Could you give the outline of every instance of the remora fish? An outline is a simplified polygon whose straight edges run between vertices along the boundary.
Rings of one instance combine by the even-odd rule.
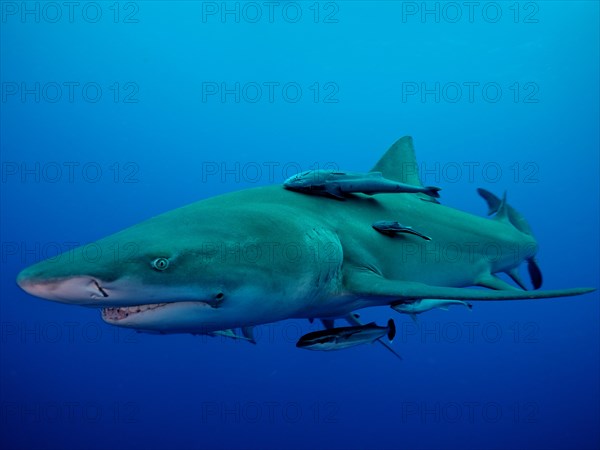
[[[297,343],[296,347],[310,350],[325,351],[339,350],[367,343],[372,343],[387,335],[388,339],[392,341],[396,332],[394,321],[390,319],[386,327],[377,326],[374,322],[365,325],[327,329],[309,333],[301,337]]]
[[[426,299],[421,299],[413,302],[401,303],[392,305],[392,309],[398,312],[410,315],[412,319],[416,321],[416,315],[437,308],[444,310],[447,310],[450,305],[462,305],[471,310],[473,306],[469,303],[461,300],[448,300]]]
[[[431,240],[431,238],[415,230],[411,227],[405,226],[396,221],[378,221],[372,224],[373,228],[381,233],[386,235],[393,236],[399,233],[413,234],[420,237],[425,240]]]
[[[438,199],[440,188],[431,186],[427,187],[412,185],[384,178],[381,172],[358,173],[350,172],[339,172],[331,170],[311,170],[294,175],[283,182],[286,189],[309,194],[324,195],[343,200],[347,194],[361,193],[370,195],[384,193],[422,193]]]

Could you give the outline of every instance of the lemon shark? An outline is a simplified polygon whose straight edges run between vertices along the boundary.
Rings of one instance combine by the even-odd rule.
[[[280,184],[233,192],[203,200],[162,214],[95,242],[97,257],[89,258],[84,246],[26,268],[17,277],[17,284],[29,294],[50,300],[102,309],[102,318],[110,324],[155,333],[209,333],[264,324],[292,318],[340,319],[361,308],[392,305],[424,299],[449,299],[471,301],[537,299],[581,295],[595,290],[589,287],[542,291],[520,289],[496,276],[503,272],[517,276],[517,269],[523,261],[535,261],[538,244],[528,228],[519,226],[520,215],[513,209],[507,214],[506,202],[487,196],[497,214],[492,218],[475,216],[438,203],[422,192],[349,194],[344,201],[284,189]],[[413,186],[421,186],[411,137],[403,137],[394,144],[372,169],[386,179]],[[372,224],[379,221],[400,221],[426,235],[430,240],[405,233],[390,236],[374,230]],[[541,272],[535,284],[541,284]]]

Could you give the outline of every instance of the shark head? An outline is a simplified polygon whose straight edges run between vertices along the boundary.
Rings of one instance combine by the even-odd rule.
[[[29,294],[54,301],[103,309],[103,319],[112,324],[153,331],[185,332],[208,331],[274,320],[294,314],[302,298],[310,297],[315,285],[315,265],[301,259],[310,257],[303,233],[295,220],[284,211],[268,212],[240,205],[226,210],[202,206],[200,202],[161,215],[88,245],[77,248],[24,269],[17,277],[17,284]],[[284,249],[294,246],[295,253]]]

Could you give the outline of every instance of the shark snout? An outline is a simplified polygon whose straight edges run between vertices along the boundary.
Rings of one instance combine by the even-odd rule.
[[[17,275],[16,282],[24,291],[34,296],[49,300],[67,303],[78,304],[92,304],[97,301],[101,301],[109,297],[107,289],[103,287],[104,282],[92,276],[84,275],[71,277],[52,279],[48,279],[32,274],[30,269],[26,269]]]

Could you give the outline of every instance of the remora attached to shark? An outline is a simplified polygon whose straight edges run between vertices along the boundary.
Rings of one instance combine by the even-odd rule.
[[[95,242],[94,248],[101,251],[96,259],[86,258],[85,248],[74,249],[58,257],[35,264],[18,274],[17,282],[27,293],[53,301],[102,308],[102,318],[110,324],[158,333],[208,333],[268,323],[291,318],[342,318],[361,308],[410,302],[421,299],[494,300],[537,299],[579,295],[594,291],[590,288],[541,291],[519,290],[494,275],[503,272],[515,275],[517,267],[524,261],[534,261],[539,246],[532,234],[511,221],[505,207],[494,205],[499,211],[494,219],[475,216],[431,201],[431,197],[421,192],[396,194],[386,193],[355,194],[343,203],[327,197],[296,192],[277,185],[244,190],[211,198],[165,213]],[[411,137],[404,137],[395,143],[372,169],[386,179],[426,191],[420,181]],[[373,222],[398,220],[432,239],[395,239],[373,230]],[[469,286],[484,286],[491,290],[468,289]],[[491,246],[497,251],[491,259],[488,253]]]
[[[284,182],[284,188],[313,195],[322,195],[344,200],[349,194],[361,193],[370,195],[380,193],[423,193],[435,198],[439,197],[440,188],[432,186],[426,187],[404,183],[393,179],[386,179],[381,172],[374,171],[367,173],[342,172],[330,170],[311,170],[292,176]]]

